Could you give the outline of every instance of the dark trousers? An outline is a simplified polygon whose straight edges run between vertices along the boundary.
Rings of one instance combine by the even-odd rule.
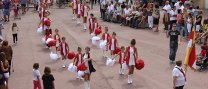
[[[173,24],[176,24],[177,20],[171,20],[170,22],[170,26],[169,30],[173,30],[172,29]]]
[[[13,43],[16,43],[18,40],[17,34],[13,34]]]
[[[178,49],[178,46],[174,46],[176,47],[170,47],[170,51],[169,58],[171,61],[175,61],[177,49]]]
[[[183,89],[184,86],[178,86],[180,87],[176,87],[175,89]]]

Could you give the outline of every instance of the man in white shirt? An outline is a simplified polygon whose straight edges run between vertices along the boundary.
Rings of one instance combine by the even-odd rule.
[[[171,9],[171,7],[168,0],[167,2],[166,0],[165,4],[164,8],[163,6],[164,13],[169,13]]]
[[[177,11],[180,7],[179,3],[180,3],[182,2],[178,1],[173,5],[177,8],[176,9]]]
[[[172,72],[173,80],[173,89],[183,89],[184,85],[185,85],[186,79],[185,72],[182,67],[182,61],[180,60],[178,61],[176,61],[176,65],[173,70]]]

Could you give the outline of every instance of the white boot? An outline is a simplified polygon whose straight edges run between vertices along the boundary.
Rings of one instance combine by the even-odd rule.
[[[90,83],[91,82],[87,81],[88,87],[88,89],[90,89]]]
[[[122,75],[122,69],[120,67],[119,72],[119,74]]]
[[[66,66],[66,60],[64,58],[62,68],[65,68]]]
[[[133,83],[132,76],[131,74],[130,76],[130,84],[132,84]]]
[[[77,18],[77,24],[80,24],[80,20],[79,19],[81,18]]]
[[[86,23],[83,23],[84,30],[87,30]]]
[[[121,74],[124,75],[124,71],[121,67]]]
[[[84,83],[84,89],[88,89],[88,84],[86,80]]]
[[[128,84],[130,84],[131,83],[130,76],[129,74],[128,76]]]

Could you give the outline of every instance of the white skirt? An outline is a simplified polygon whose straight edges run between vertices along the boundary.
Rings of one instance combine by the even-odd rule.
[[[188,23],[187,24],[187,28],[189,34],[192,30],[192,24]]]

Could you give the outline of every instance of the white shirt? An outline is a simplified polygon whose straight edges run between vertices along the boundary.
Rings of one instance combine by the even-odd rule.
[[[63,54],[66,55],[66,50],[65,45],[67,44],[63,43],[62,42]]]
[[[129,14],[131,9],[129,8],[127,9],[126,7],[124,10],[124,14]]]
[[[81,14],[81,4],[79,2],[78,7],[78,14]]]
[[[129,65],[132,66],[130,65],[135,65],[135,61],[134,52],[134,48],[132,47],[130,47],[130,54]]]
[[[114,9],[114,5],[113,4],[109,6],[108,7],[108,11],[109,13],[113,11]]]
[[[125,0],[119,0],[118,2],[122,4],[124,1]]]
[[[17,27],[13,27],[12,34],[17,34],[18,33],[18,29],[20,28]]]
[[[178,9],[181,9],[181,12],[183,12],[184,6],[183,5]]]
[[[171,7],[168,3],[168,5],[166,5],[162,8],[168,12],[163,12],[165,13],[169,13],[171,9]]]
[[[111,48],[111,50],[115,50],[115,46],[114,48],[115,43],[115,39],[112,39]]]
[[[179,86],[182,86],[185,85],[185,82],[187,82],[185,81],[185,78],[182,72],[178,68],[179,68],[183,70],[182,68],[177,66],[174,68],[172,72],[172,76],[175,76],[178,77],[176,78],[176,83],[175,83],[176,85],[174,86],[179,87]],[[185,73],[185,70],[184,73]],[[178,68],[177,68],[178,67]]]
[[[176,11],[177,10],[181,7],[179,5],[180,1],[179,1],[173,5],[176,7]]]
[[[172,21],[173,20],[177,20],[177,10],[173,11],[172,9],[170,12],[170,20]]]
[[[40,77],[40,73],[39,70],[37,70],[33,69],[32,76],[33,80],[37,81],[38,80],[37,77],[41,78]]]

